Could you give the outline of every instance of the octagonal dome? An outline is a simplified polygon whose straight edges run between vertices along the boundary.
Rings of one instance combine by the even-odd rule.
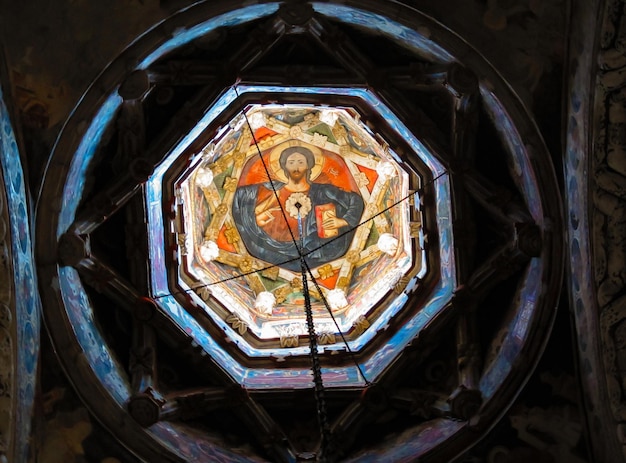
[[[326,355],[361,352],[374,377],[384,370],[422,326],[418,323],[398,325],[388,332],[389,321],[405,309],[408,291],[421,293],[422,306],[412,305],[407,317],[415,317],[424,308],[428,319],[442,310],[453,290],[453,267],[449,251],[451,233],[445,211],[450,198],[442,165],[372,93],[362,89],[253,87],[240,86],[225,93],[156,169],[147,189],[149,203],[162,202],[165,215],[156,207],[150,209],[150,223],[163,225],[151,228],[153,285],[161,302],[184,327],[208,323],[225,333],[231,342],[217,348],[225,354],[222,366],[234,376],[244,374],[246,387],[264,387],[289,377],[292,387],[306,386],[310,380],[307,368],[279,371],[254,368],[248,359],[269,358],[279,361],[309,356],[304,301],[304,286],[308,287],[317,335]],[[358,364],[337,366],[336,371],[344,371],[335,384],[341,387],[362,382]],[[430,253],[426,253],[422,225],[425,219],[432,222],[433,238]],[[425,215],[421,193],[425,185],[436,195]],[[318,104],[324,95],[345,98],[345,106]],[[289,161],[299,159],[303,170],[290,174]],[[384,349],[373,356],[365,350],[373,342]],[[205,330],[198,328],[195,338],[210,342]],[[315,94],[317,105],[307,103],[307,94]],[[423,278],[428,278],[428,288],[420,289]],[[376,134],[370,129],[376,120]],[[434,305],[427,302],[436,294]],[[397,339],[388,338],[395,331]]]
[[[418,241],[414,248],[409,232],[409,176],[396,162],[390,153],[360,123],[355,110],[289,104],[285,105],[253,105],[226,125],[224,130],[204,147],[194,164],[184,171],[175,187],[180,192],[182,217],[176,217],[184,224],[186,240],[179,250],[181,257],[180,278],[199,294],[208,289],[229,317],[236,316],[259,339],[281,339],[281,347],[294,346],[294,336],[306,335],[300,252],[304,256],[313,278],[308,285],[312,298],[317,331],[334,334],[339,330],[347,335],[408,272],[422,276],[427,269]],[[305,152],[311,164],[309,171],[304,157],[304,170],[310,173],[299,183],[288,180],[286,168],[287,158]],[[344,220],[341,227],[324,229],[324,216]],[[207,311],[213,311],[214,301],[203,301]],[[414,209],[413,221],[421,223],[419,210]],[[302,219],[304,234],[299,234],[298,213]],[[328,303],[338,327],[326,309],[324,301]],[[241,278],[232,280],[232,271],[240,272]]]

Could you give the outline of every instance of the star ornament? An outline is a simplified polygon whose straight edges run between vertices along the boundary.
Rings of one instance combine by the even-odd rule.
[[[285,205],[287,213],[292,217],[298,219],[298,213],[302,219],[311,211],[312,206],[310,198],[306,194],[299,192],[295,192],[297,193],[293,193],[288,197]]]

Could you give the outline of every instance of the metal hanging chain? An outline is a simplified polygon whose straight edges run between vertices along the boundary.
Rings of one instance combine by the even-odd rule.
[[[368,380],[356,358],[354,353],[350,347],[348,342],[337,321],[316,279],[312,273],[312,271],[304,259],[302,260],[310,277],[317,291],[320,296],[321,300],[333,322],[351,359],[364,382],[367,388],[373,384]]]
[[[314,390],[317,408],[317,413],[321,439],[320,450],[317,461],[323,463],[326,461],[326,452],[330,438],[330,427],[328,422],[325,397],[325,393],[318,350],[317,336],[315,330],[310,297],[308,286],[307,264],[304,255],[300,252],[301,274],[304,297],[304,305],[308,330],[311,364],[311,369],[313,374]],[[303,235],[302,218],[300,212],[301,204],[296,202],[295,206],[298,211],[298,229],[300,241],[300,246],[303,247]]]

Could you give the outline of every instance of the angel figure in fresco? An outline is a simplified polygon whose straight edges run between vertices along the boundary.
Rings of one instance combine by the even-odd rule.
[[[300,270],[299,252],[294,242],[295,237],[299,247],[302,238],[303,251],[310,266],[315,267],[341,257],[347,252],[354,234],[353,229],[359,224],[364,207],[363,200],[360,195],[352,191],[348,191],[331,184],[311,181],[312,172],[316,167],[316,155],[307,147],[298,145],[285,148],[280,153],[278,164],[284,176],[276,175],[282,180],[270,182],[240,186],[235,193],[232,206],[232,214],[241,236],[250,254],[271,264],[281,264],[284,268],[296,271]],[[298,229],[298,213],[301,217],[303,234],[301,239]]]

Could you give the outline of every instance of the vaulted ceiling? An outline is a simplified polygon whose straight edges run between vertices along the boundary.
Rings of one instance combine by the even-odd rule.
[[[484,47],[479,51],[458,35],[472,28],[455,17],[440,23],[436,6],[426,13],[401,2],[268,2],[203,2],[163,15],[164,20],[111,57],[64,122],[48,160],[37,162],[52,112],[39,113],[40,103],[22,104],[24,131],[38,136],[21,141],[29,154],[34,209],[33,238],[44,320],[60,362],[74,388],[96,418],[131,452],[147,461],[448,461],[458,456],[494,426],[528,380],[548,340],[562,288],[565,252],[558,139],[547,116],[558,112],[536,103],[552,82],[546,68],[536,69],[536,81],[527,82],[505,65],[511,59]],[[532,2],[523,7],[488,8],[481,20],[493,32],[541,14]],[[306,189],[295,191],[281,154],[286,148],[312,153]],[[14,72],[17,100],[33,77]],[[339,234],[321,225],[323,214],[330,209],[331,224],[339,217]],[[469,34],[474,45],[483,46],[487,34]],[[500,74],[484,56],[502,65]],[[543,17],[557,16],[547,5]],[[54,108],[63,115],[63,97]]]

